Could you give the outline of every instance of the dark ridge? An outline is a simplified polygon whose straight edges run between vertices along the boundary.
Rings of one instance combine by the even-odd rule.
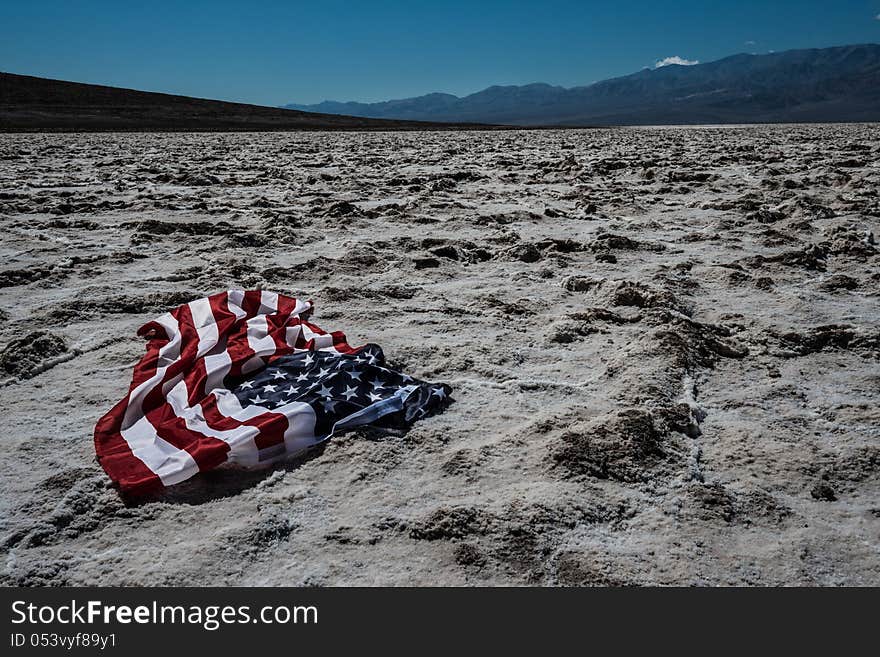
[[[486,128],[472,124],[454,125],[447,122],[367,118],[315,113],[245,104],[63,81],[0,72],[0,132],[191,131],[383,130],[405,130]]]

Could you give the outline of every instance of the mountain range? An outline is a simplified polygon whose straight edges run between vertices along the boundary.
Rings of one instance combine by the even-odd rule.
[[[494,86],[464,97],[441,93],[374,103],[324,101],[314,105],[285,104],[286,109],[373,118],[446,122],[469,122],[494,124],[582,126],[781,122],[880,121],[880,44],[866,44],[817,49],[794,50],[767,54],[738,54],[712,62],[690,65],[672,64],[570,89],[541,83],[518,86]]]

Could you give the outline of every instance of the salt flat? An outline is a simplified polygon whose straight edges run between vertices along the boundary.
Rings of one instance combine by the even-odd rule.
[[[0,379],[4,430],[0,448],[0,582],[6,584],[307,585],[394,584],[687,585],[880,585],[880,262],[874,236],[880,232],[880,130],[877,125],[777,126],[506,132],[0,135]],[[392,363],[423,379],[449,382],[456,401],[443,413],[418,423],[404,437],[352,432],[304,458],[264,471],[213,471],[146,501],[123,500],[94,461],[93,425],[127,390],[132,366],[144,352],[136,328],[179,303],[232,287],[269,289],[315,300],[317,325],[346,332],[350,343],[378,342]]]

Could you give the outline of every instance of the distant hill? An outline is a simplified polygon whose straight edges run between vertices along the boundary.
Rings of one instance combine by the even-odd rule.
[[[419,97],[368,104],[327,101],[314,105],[286,105],[292,109],[377,118],[441,121],[461,121],[524,125],[616,125],[856,121],[880,121],[880,45],[870,44],[819,49],[797,50],[761,55],[738,54],[713,62],[688,66],[670,65],[571,89],[541,84],[518,86],[494,86],[464,97],[435,93]]]
[[[230,131],[305,130],[389,130],[462,127],[432,123],[428,124],[409,121],[376,119],[304,112],[294,110],[219,101],[54,80],[0,72],[0,132],[30,131]]]

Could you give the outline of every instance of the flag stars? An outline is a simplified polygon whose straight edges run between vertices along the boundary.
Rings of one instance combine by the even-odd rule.
[[[413,416],[420,418],[448,399],[450,389],[438,384],[425,384],[412,376],[396,371],[384,362],[382,350],[368,349],[357,353],[340,354],[323,351],[303,352],[277,360],[249,380],[239,383],[235,393],[243,406],[254,404],[269,412],[287,413],[291,405],[308,404],[319,413],[321,431],[329,431],[335,422],[359,409],[377,404],[381,405],[396,397],[403,399],[420,389],[418,408],[412,408]],[[333,378],[344,373],[348,378]]]

